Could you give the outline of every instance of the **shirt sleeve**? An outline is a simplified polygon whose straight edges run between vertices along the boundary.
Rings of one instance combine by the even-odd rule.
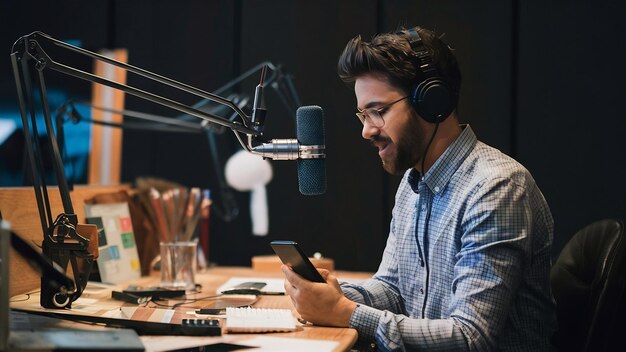
[[[461,246],[454,269],[453,291],[448,316],[444,319],[424,319],[408,317],[404,311],[403,301],[394,283],[394,260],[393,233],[390,234],[381,265],[375,277],[361,285],[341,284],[346,297],[359,303],[350,320],[351,326],[358,330],[361,338],[374,340],[381,351],[400,351],[418,349],[426,349],[430,351],[459,350],[497,350],[497,336],[503,330],[519,282],[525,253],[529,253],[528,234],[531,220],[524,190],[509,180],[501,179],[481,185],[468,201],[468,207],[463,217]],[[442,270],[442,268],[431,268],[431,270]]]
[[[381,262],[377,271],[374,275],[372,279],[366,281],[362,284],[341,283],[341,287],[343,292],[346,297],[355,302],[364,304],[371,307],[382,309],[390,310],[396,313],[403,313],[405,310],[401,295],[398,289],[398,276],[397,272],[398,264],[398,260],[396,254],[396,236],[393,230],[395,228],[393,219],[392,219],[390,232],[387,241]]]
[[[458,322],[472,350],[494,350],[498,348],[497,339],[504,329],[511,312],[516,294],[521,282],[524,268],[529,266],[531,261],[531,231],[534,221],[528,194],[524,186],[515,183],[512,178],[497,178],[486,181],[469,200],[468,211],[464,214],[462,224],[461,248],[456,257],[457,261],[454,267],[454,277],[452,288],[451,316]]]
[[[382,351],[403,351],[409,348],[428,345],[430,349],[437,346],[442,350],[462,350],[468,347],[460,329],[453,324],[451,320],[434,320],[416,319],[407,317],[404,302],[398,289],[396,236],[394,232],[394,220],[392,220],[391,229],[380,266],[374,277],[360,285],[343,282],[341,287],[345,296],[358,304],[350,319],[350,325],[359,332],[359,338],[376,342],[377,348]]]

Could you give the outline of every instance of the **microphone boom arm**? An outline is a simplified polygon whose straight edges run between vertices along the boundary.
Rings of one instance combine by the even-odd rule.
[[[140,98],[199,118],[206,121],[229,128],[235,135],[244,149],[251,151],[253,138],[262,136],[260,129],[253,126],[251,119],[239,107],[229,100],[217,95],[148,71],[60,41],[40,32],[34,32],[17,39],[11,50],[11,59],[26,142],[26,147],[43,233],[42,254],[59,265],[66,271],[69,263],[77,286],[75,291],[71,292],[62,291],[50,284],[51,278],[47,273],[43,273],[41,281],[41,305],[46,308],[70,308],[72,302],[79,298],[86,286],[91,267],[97,256],[97,251],[90,253],[90,240],[75,232],[78,220],[73,208],[49,106],[44,76],[44,71],[48,69],[70,76],[116,89]],[[97,75],[89,73],[53,60],[43,46],[70,51],[123,69],[139,76],[228,107],[238,116],[241,121],[233,121],[195,108],[174,100],[128,85],[119,83]],[[50,141],[52,161],[64,210],[53,222],[44,171],[42,149],[37,128],[37,122],[35,110],[36,102],[31,74],[36,70],[34,77],[40,92],[39,98],[43,111],[46,132]],[[243,142],[241,134],[246,134],[249,140],[247,145]],[[83,265],[79,265],[76,259],[80,259]]]
[[[239,107],[229,100],[217,95],[151,72],[107,57],[63,42],[53,38],[41,32],[34,32],[18,39],[12,48],[12,55],[17,55],[18,59],[33,59],[37,70],[42,71],[46,68],[91,82],[97,83],[117,89],[151,102],[173,109],[228,128],[234,131],[256,136],[262,134],[250,127],[250,118]],[[222,117],[199,110],[177,101],[127,85],[123,84],[59,63],[51,59],[40,44],[48,42],[57,46],[124,69],[147,79],[158,82],[166,86],[175,88],[185,92],[229,107],[241,118],[242,122],[231,121]]]

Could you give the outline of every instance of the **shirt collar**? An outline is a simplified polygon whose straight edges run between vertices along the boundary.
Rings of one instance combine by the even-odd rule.
[[[423,181],[433,193],[438,193],[442,191],[461,164],[477,143],[477,138],[473,131],[469,125],[462,125],[462,131],[455,141],[450,145],[446,149],[433,165],[425,174],[422,180],[418,171],[414,168],[409,169],[408,182],[415,193],[418,193],[418,186],[420,181]]]

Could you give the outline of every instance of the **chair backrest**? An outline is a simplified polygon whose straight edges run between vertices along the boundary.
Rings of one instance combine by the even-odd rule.
[[[592,223],[579,231],[568,242],[562,250],[551,271],[551,285],[557,305],[557,315],[559,330],[555,338],[555,344],[561,351],[596,351],[613,350],[618,345],[624,345],[626,331],[618,332],[618,327],[623,326],[623,316],[618,315],[624,310],[623,293],[626,280],[626,263],[625,259],[626,243],[624,236],[624,225],[620,220],[607,219]]]

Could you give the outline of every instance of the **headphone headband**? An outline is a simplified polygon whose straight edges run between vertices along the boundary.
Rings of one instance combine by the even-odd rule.
[[[407,31],[410,36],[409,42],[414,54],[418,61],[418,65],[422,73],[429,77],[436,76],[436,70],[433,65],[430,53],[429,53],[417,31],[416,28],[412,28]]]
[[[409,35],[409,43],[416,59],[415,65],[418,72],[416,72],[416,81],[410,93],[410,102],[420,116],[430,123],[439,123],[445,120],[454,109],[454,101],[448,85],[443,78],[441,78],[433,62],[430,54],[418,32],[418,26],[410,29],[399,32],[400,33]]]

